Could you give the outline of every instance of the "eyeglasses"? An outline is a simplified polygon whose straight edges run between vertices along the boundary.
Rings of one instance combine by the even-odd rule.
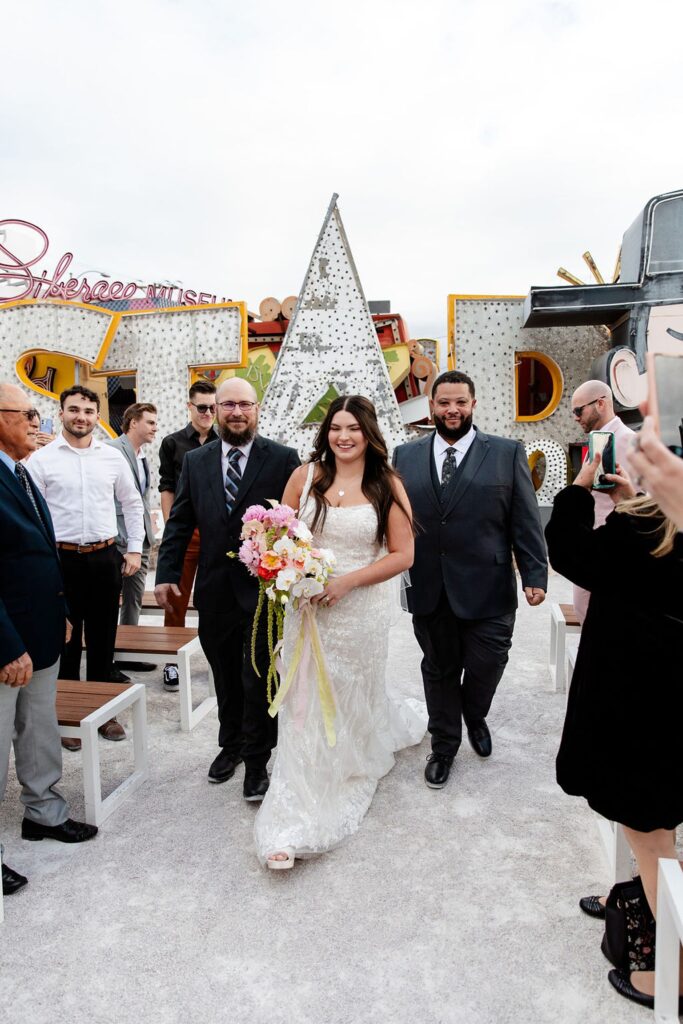
[[[592,401],[576,407],[571,410],[574,417],[579,419],[584,409],[607,397],[608,396],[600,396]]]
[[[10,409],[0,409],[0,412],[10,412],[19,413],[25,417],[29,421],[36,418],[40,419],[40,414],[39,410],[33,408],[28,410]]]
[[[248,413],[255,407],[257,403],[252,401],[241,401],[237,402],[228,400],[228,401],[219,402],[218,405],[226,412],[231,412],[238,408],[241,412]]]
[[[214,414],[216,410],[216,405],[214,404],[210,405],[190,403],[195,407],[200,414],[205,414],[209,413]]]

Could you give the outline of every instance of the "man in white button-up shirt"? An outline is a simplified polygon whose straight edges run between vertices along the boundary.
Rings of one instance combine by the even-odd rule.
[[[31,456],[27,467],[50,509],[65,582],[66,597],[73,633],[60,662],[60,678],[79,679],[83,632],[87,646],[86,679],[94,681],[110,681],[117,624],[121,576],[133,575],[140,567],[144,536],[143,503],[124,457],[118,450],[97,440],[92,436],[99,414],[99,395],[86,388],[75,386],[60,394],[62,434]],[[116,546],[117,527],[115,499],[120,502],[127,531],[127,551],[122,557]],[[101,727],[100,732],[108,739],[122,739],[125,734],[121,726],[113,720]],[[70,741],[67,746],[73,749],[80,741]]]

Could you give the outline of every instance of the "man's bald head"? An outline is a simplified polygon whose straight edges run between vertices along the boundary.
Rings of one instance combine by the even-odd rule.
[[[247,444],[254,436],[257,428],[259,409],[257,393],[252,385],[242,378],[234,377],[221,382],[217,394],[217,420],[222,439],[231,446],[239,446]],[[231,403],[228,408],[223,403]]]
[[[34,410],[31,401],[21,388],[8,382],[0,382],[0,410],[13,410],[4,412],[0,411],[0,449],[16,461],[24,458],[37,447],[37,434],[40,423],[37,412],[29,419],[22,413]]]
[[[600,429],[614,417],[614,407],[611,389],[605,382],[597,380],[589,380],[580,385],[573,394],[571,403],[572,411],[584,433]],[[577,416],[575,410],[580,410]]]

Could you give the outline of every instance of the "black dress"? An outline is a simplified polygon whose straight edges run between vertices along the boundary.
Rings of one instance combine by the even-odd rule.
[[[556,764],[558,783],[567,794],[584,796],[591,807],[603,816],[645,833],[660,828],[673,829],[683,821],[683,534],[677,533],[673,551],[662,557],[651,556],[659,540],[651,531],[658,520],[612,512],[605,525],[593,531],[594,503],[590,492],[573,484],[557,494],[546,534],[552,568],[591,593],[569,695],[566,719]]]

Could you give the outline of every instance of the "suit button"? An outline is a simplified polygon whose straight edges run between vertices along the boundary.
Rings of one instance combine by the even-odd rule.
[[[445,525],[447,524],[447,520],[443,519],[441,522],[441,525]]]

